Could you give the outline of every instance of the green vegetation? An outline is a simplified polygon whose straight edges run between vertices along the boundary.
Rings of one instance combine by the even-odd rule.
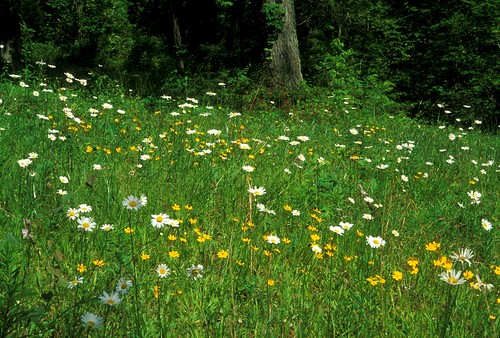
[[[500,121],[500,64],[498,60],[500,41],[500,0],[450,0],[446,1],[356,0],[213,0],[209,1],[133,0],[4,0],[0,5],[0,20],[6,28],[0,34],[0,68],[8,67],[10,72],[18,72],[40,61],[55,64],[76,74],[82,70],[99,69],[140,95],[160,96],[164,92],[173,93],[184,84],[186,79],[213,79],[225,75],[224,83],[238,82],[240,87],[230,87],[241,94],[248,94],[277,77],[269,74],[271,51],[283,30],[287,5],[295,10],[296,38],[285,41],[297,41],[301,62],[291,62],[303,72],[301,77],[307,86],[335,91],[359,91],[362,84],[362,96],[371,96],[370,88],[402,105],[411,116],[434,122],[442,118],[441,102],[453,108],[453,116],[471,125],[476,119],[483,121],[480,129],[497,132]],[[298,91],[291,96],[291,102],[301,99],[303,94]],[[286,88],[273,88],[273,92],[286,92]]]
[[[0,84],[0,164],[3,176],[0,191],[0,337],[36,336],[151,337],[163,336],[214,337],[327,337],[348,336],[429,337],[440,336],[495,337],[500,331],[500,296],[499,227],[500,215],[498,137],[478,131],[479,121],[451,127],[454,107],[440,107],[442,120],[429,126],[399,114],[391,103],[363,94],[355,79],[345,77],[345,89],[303,99],[286,110],[277,108],[266,93],[256,92],[243,98],[232,96],[235,84],[208,81],[204,92],[190,86],[186,78],[177,97],[166,91],[163,96],[142,98],[97,73],[76,77],[66,72],[66,79],[48,78],[49,65],[40,64],[37,72],[2,77]],[[333,72],[339,57],[322,64],[324,72]],[[234,103],[242,98],[250,109],[234,110]],[[380,94],[386,89],[373,86]]]

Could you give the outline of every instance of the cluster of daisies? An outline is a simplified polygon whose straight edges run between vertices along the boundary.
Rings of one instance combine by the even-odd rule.
[[[69,208],[66,213],[67,218],[71,220],[76,220],[77,228],[87,232],[92,232],[96,228],[97,224],[92,217],[87,215],[92,211],[92,207],[87,204],[80,204],[78,208]],[[99,229],[106,231],[110,231],[114,229],[114,225],[105,223]]]
[[[38,153],[34,152],[30,152],[27,158],[18,160],[17,162],[21,168],[26,168],[33,163],[33,160],[38,158]]]
[[[116,306],[122,302],[123,296],[127,294],[133,285],[132,281],[122,277],[118,281],[114,290],[108,293],[105,290],[98,298],[102,303],[111,306]],[[86,231],[92,231],[96,224],[91,217],[82,217],[80,214],[92,211],[92,207],[86,204],[82,204],[77,208],[70,208],[67,213],[67,217],[78,222],[78,227]],[[147,199],[143,194],[140,198],[130,195],[123,200],[122,205],[130,210],[137,210],[146,205]],[[82,315],[81,320],[85,326],[95,329],[99,328],[103,323],[103,318],[91,312],[88,312]],[[194,280],[202,279],[204,267],[200,264],[196,264],[186,269],[186,276]],[[172,271],[166,264],[161,263],[157,265],[156,271],[158,278],[165,278],[171,275]],[[171,218],[164,214],[153,215],[152,225],[156,227],[160,227],[167,223],[166,220]],[[75,276],[68,284],[68,288],[72,289],[83,283],[83,277],[79,276]],[[111,230],[113,225],[103,225],[100,229],[107,230]]]
[[[121,303],[123,299],[123,296],[127,294],[133,285],[132,281],[122,276],[117,282],[114,290],[109,293],[105,291],[98,298],[100,302],[109,306],[115,306]],[[88,312],[82,315],[81,320],[85,326],[96,329],[100,327],[103,323],[103,318],[91,312]],[[78,284],[84,283],[82,277],[75,277],[75,279],[69,283],[69,287],[72,288]]]
[[[466,283],[466,279],[462,277],[462,271],[450,268],[440,274],[440,279],[445,282],[451,285],[460,285]],[[473,251],[468,248],[462,248],[458,252],[454,252],[449,256],[452,262],[460,263],[463,268],[464,263],[471,267],[472,263],[471,260],[474,256]],[[495,287],[491,284],[489,284],[482,281],[479,275],[476,274],[476,281],[470,283],[470,286],[475,289],[481,291],[490,291]]]

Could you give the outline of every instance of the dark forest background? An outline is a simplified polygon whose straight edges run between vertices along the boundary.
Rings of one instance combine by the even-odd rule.
[[[5,73],[23,70],[36,71],[38,61],[56,65],[54,73],[66,71],[78,73],[99,72],[119,81],[140,96],[152,96],[161,94],[186,95],[194,90],[212,88],[216,81],[226,82],[240,102],[240,108],[267,98],[275,100],[284,106],[317,99],[325,94],[340,102],[347,96],[377,110],[405,110],[414,116],[433,120],[450,118],[443,110],[453,110],[453,121],[458,117],[464,121],[482,120],[484,127],[496,127],[500,122],[499,110],[500,92],[500,0],[436,0],[430,1],[372,0],[91,0],[4,0],[0,2],[0,24],[1,64]],[[296,9],[293,22],[300,54],[301,83],[272,83],[273,74],[268,71],[273,47],[284,27],[286,6]]]

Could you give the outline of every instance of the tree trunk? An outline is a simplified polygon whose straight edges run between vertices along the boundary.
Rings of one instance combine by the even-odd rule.
[[[182,43],[180,30],[178,21],[177,17],[174,13],[172,16],[172,25],[174,42],[175,50],[176,57],[178,70],[179,70],[181,74],[184,73],[184,63],[182,53],[183,53],[182,48]]]
[[[301,64],[296,27],[295,10],[294,0],[282,0],[282,5],[285,11],[284,16],[284,23],[282,31],[279,34],[277,39],[273,44],[271,52],[271,58],[269,65],[270,79],[275,87],[286,88],[290,89],[297,88],[299,84],[303,79],[301,68]],[[268,3],[276,3],[276,0],[264,0]]]

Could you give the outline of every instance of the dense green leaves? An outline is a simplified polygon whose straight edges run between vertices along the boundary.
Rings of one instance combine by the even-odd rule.
[[[381,86],[391,98],[407,105],[415,115],[440,120],[444,116],[439,104],[454,112],[453,119],[459,118],[463,121],[480,120],[486,125],[497,126],[499,117],[500,88],[498,55],[500,43],[500,3],[496,0],[438,1],[434,2],[347,0],[295,0],[297,29],[303,75],[309,85],[338,89],[341,81],[345,91],[370,92],[369,88]],[[283,8],[281,1],[267,2],[252,0],[173,1],[167,0],[130,1],[98,0],[51,0],[47,1],[31,0],[14,1],[8,0],[1,5],[0,21],[8,23],[9,29],[0,34],[0,43],[6,47],[2,49],[2,62],[14,62],[17,68],[42,60],[64,66],[94,68],[101,64],[110,75],[120,74],[121,80],[144,92],[158,91],[182,77],[216,73],[227,82],[243,70],[253,79],[261,79],[269,49],[283,25]],[[342,43],[342,51],[331,44]]]

